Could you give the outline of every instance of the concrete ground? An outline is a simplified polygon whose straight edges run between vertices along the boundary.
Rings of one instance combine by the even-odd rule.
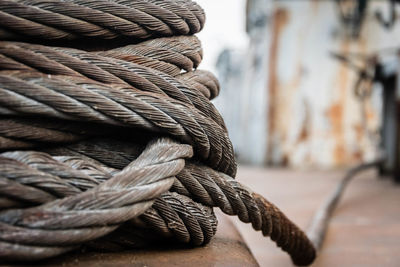
[[[313,266],[317,267],[358,266],[400,266],[400,185],[396,185],[389,178],[377,178],[376,172],[368,171],[360,174],[350,183],[333,216],[322,250]],[[343,175],[344,171],[300,171],[273,169],[263,169],[240,166],[238,172],[237,179],[264,196],[279,207],[285,214],[302,228],[306,228],[313,214],[322,202],[333,190],[337,182]],[[263,237],[260,232],[256,232],[248,225],[241,222],[237,218],[232,218],[257,260],[261,266],[293,266],[288,256],[283,252],[268,238]]]

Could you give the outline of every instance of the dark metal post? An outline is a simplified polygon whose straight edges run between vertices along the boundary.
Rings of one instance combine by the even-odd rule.
[[[375,77],[383,84],[383,100],[382,123],[381,134],[382,140],[381,142],[382,148],[385,153],[386,160],[382,165],[380,170],[382,174],[393,175],[396,181],[400,183],[400,132],[398,126],[400,122],[400,68],[398,63],[397,71],[389,75],[385,74],[383,70],[384,66],[380,65],[377,66],[377,75],[380,77]],[[400,55],[398,55],[398,60],[400,63]]]

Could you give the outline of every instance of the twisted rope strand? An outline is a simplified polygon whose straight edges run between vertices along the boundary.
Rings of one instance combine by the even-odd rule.
[[[192,72],[183,73],[174,77],[189,87],[189,88],[193,88],[197,90],[203,94],[207,98],[211,100],[218,96],[220,87],[219,83],[216,77],[210,72],[203,70],[196,70]]]
[[[0,9],[0,150],[5,152],[0,155],[0,259],[32,260],[54,256],[86,244],[91,247],[107,249],[119,249],[125,245],[136,246],[162,240],[175,240],[196,245],[206,244],[216,232],[216,219],[211,207],[220,207],[226,214],[235,215],[276,242],[278,246],[290,254],[294,263],[300,265],[310,264],[315,257],[315,251],[310,241],[277,207],[233,179],[236,173],[236,164],[231,143],[222,118],[210,101],[219,94],[219,82],[211,73],[197,69],[203,57],[200,41],[195,36],[186,36],[200,31],[204,25],[205,15],[201,7],[191,0],[3,0]],[[45,46],[4,40],[18,41],[25,40],[67,45],[81,49]],[[168,139],[161,139],[144,147],[151,139],[165,134],[189,145],[179,144]],[[22,149],[35,148],[39,151],[9,151],[15,148]]]
[[[148,209],[144,215],[140,217],[142,221],[147,221],[149,225],[159,232],[166,233],[169,237],[173,236],[178,240],[195,245],[201,245],[209,242],[216,230],[216,219],[210,208],[203,207],[184,196],[179,195],[175,193],[164,193],[156,202],[151,209]],[[78,178],[73,175],[80,172],[82,167],[87,170],[88,166],[87,160],[79,159],[78,158],[58,157],[62,162],[56,161],[47,154],[38,152],[22,151],[17,152],[7,152],[2,154],[3,157],[7,157],[28,165],[39,170],[46,170],[54,175],[58,175],[66,184],[70,184],[78,188],[83,186],[88,189],[97,186],[97,180],[103,182],[110,178],[110,171],[116,172],[109,168],[101,166],[93,162],[88,165],[92,166],[89,178],[84,172]],[[138,159],[135,160],[136,165],[146,165],[156,159],[160,159],[167,160],[160,151],[160,147],[157,145],[157,151],[150,149],[145,150]],[[74,239],[71,237],[67,239],[69,231],[62,230],[59,234],[61,235],[61,239],[53,243],[52,239],[46,238],[47,242],[57,244],[72,242],[72,239],[79,241],[80,234]],[[17,241],[23,241],[25,236],[30,236],[29,232],[21,228],[17,228],[6,225],[4,227],[9,231],[13,230],[19,233]],[[39,230],[34,232],[35,235],[46,235],[45,231]],[[71,170],[69,163],[76,167]],[[174,148],[169,145],[168,150]],[[119,239],[114,233],[113,237]],[[104,198],[109,203],[110,199]],[[82,235],[87,235],[86,230]],[[90,178],[92,174],[96,178]],[[162,216],[154,216],[159,213]],[[102,233],[95,236],[104,235]],[[10,176],[10,172],[6,173]],[[134,224],[129,227],[136,226]]]
[[[89,134],[83,130],[80,134],[63,131],[61,126],[59,129],[44,128],[45,125],[35,125],[28,121],[8,118],[0,118],[0,134],[3,138],[22,139],[23,141],[40,142],[40,141],[60,143],[77,142]],[[4,146],[5,142],[0,144],[0,149],[4,149],[10,146]],[[36,145],[33,142],[32,146]]]
[[[0,231],[0,251],[7,251],[0,254],[1,259],[11,259],[19,256],[21,260],[26,259],[45,257],[71,249],[71,245],[75,245],[111,232],[119,224],[141,214],[151,206],[156,197],[167,190],[173,182],[173,178],[184,166],[183,158],[193,156],[190,146],[177,144],[167,140],[161,140],[148,146],[136,160],[108,180],[84,192],[77,192],[69,197],[67,191],[59,190],[59,194],[65,192],[61,199],[49,201],[41,205],[26,209],[8,209],[0,212],[0,227],[8,231]],[[31,175],[34,165],[42,170],[48,167],[38,163],[44,154],[24,152],[17,153],[3,153],[1,160],[8,160],[7,164],[0,164],[5,169],[1,172],[3,176],[34,188],[47,191],[55,185],[67,185],[70,175],[64,175],[70,169],[67,165],[52,161],[50,165],[57,166],[56,170],[51,168],[53,173],[58,173],[62,175],[58,180],[53,177],[45,183]],[[66,247],[45,247],[47,245],[56,243]],[[29,165],[22,163],[11,158],[20,159]],[[55,241],[58,233],[61,241]],[[37,235],[49,237],[37,239]],[[24,179],[24,169],[28,179]],[[36,170],[44,176],[46,174]],[[15,243],[17,238],[19,244]],[[40,253],[33,255],[29,253]]]
[[[135,45],[129,45],[105,51],[95,52],[100,55],[110,57],[135,63],[138,59],[147,59],[154,62],[155,69],[159,68],[160,63],[171,65],[176,67],[177,71],[170,75],[175,76],[179,74],[181,70],[190,71],[197,68],[201,61],[203,56],[203,53],[200,41],[196,36],[172,36],[174,37],[158,38],[147,41],[145,41]]]
[[[156,230],[161,236],[168,237],[174,237],[174,239],[180,242],[187,243],[197,246],[207,244],[215,234],[217,225],[217,220],[211,209],[193,201],[191,199],[179,194],[167,192],[162,195],[162,197],[157,199],[151,209],[148,210],[138,218],[144,222],[150,227]]]
[[[141,90],[169,96],[184,103],[192,105],[225,129],[225,125],[221,116],[215,108],[198,90],[189,88],[182,83],[167,74],[152,70],[130,62],[113,59],[90,53],[74,49],[56,48],[58,47],[51,48],[39,45],[34,45],[23,43],[16,43],[0,42],[0,50],[6,60],[11,57],[12,59],[28,65],[26,69],[32,68],[36,68],[40,70],[45,74],[76,76],[85,76],[104,83],[113,83],[125,85],[129,85]],[[0,65],[6,65],[2,62],[0,57]],[[22,69],[19,65],[16,69]]]
[[[261,230],[264,236],[269,236],[280,247],[291,255],[293,262],[299,265],[306,265],[313,261],[315,257],[315,251],[304,233],[296,226],[274,205],[261,196],[253,192],[249,189],[226,174],[216,171],[206,166],[186,160],[184,169],[177,175],[173,185],[170,190],[186,196],[206,206],[215,207],[219,207],[225,213],[229,215],[237,215],[242,222],[251,223],[255,230]],[[139,218],[145,220],[146,224],[152,226],[164,236],[170,236],[172,231],[174,237],[181,242],[189,242],[191,237],[189,230],[196,232],[199,227],[190,225],[190,228],[184,227],[180,220],[176,220],[177,216],[173,211],[165,213],[169,209],[161,202],[156,202],[151,209]],[[95,147],[90,147],[90,153],[98,153],[98,157],[104,159],[102,153],[108,153],[112,155],[110,158],[116,157],[121,151],[118,146],[108,146],[107,152],[97,151]],[[134,154],[134,144],[130,144],[130,150],[121,153],[126,157],[127,161],[131,160]],[[174,222],[180,226],[172,227],[165,223],[169,221]],[[100,145],[105,145],[109,141],[103,140]],[[86,153],[83,146],[81,152]],[[111,162],[105,161],[106,166]],[[175,219],[170,218],[172,213]],[[102,176],[99,172],[98,176]]]
[[[216,228],[216,219],[211,209],[194,202],[191,199],[176,193],[170,193],[166,192],[153,204],[152,208],[148,209],[139,219],[145,222],[147,226],[152,228],[158,232],[161,236],[168,237],[173,237],[178,241],[195,245],[202,245],[208,243],[215,234]],[[90,168],[90,175],[101,181],[106,180],[109,174],[118,171],[113,169],[92,161]],[[87,160],[76,156],[74,157],[55,157],[68,165],[73,164],[77,170],[81,170],[82,166],[87,167],[85,163]],[[133,226],[140,227],[140,223],[138,224],[132,221]],[[119,240],[118,235],[113,234],[112,236]],[[124,240],[130,239],[125,235]]]
[[[131,88],[124,90],[114,88],[79,78],[52,76],[51,79],[46,76],[34,73],[9,73],[5,75],[0,73],[0,104],[22,114],[31,114],[62,119],[97,122],[113,125],[129,125],[150,130],[157,128],[175,136],[183,141],[192,143],[200,157],[207,161],[211,166],[234,176],[236,169],[233,153],[233,149],[226,132],[212,121],[208,120],[194,109],[179,102],[162,98],[145,92],[138,92]]]
[[[65,1],[57,0],[44,2],[39,0],[3,0],[0,9],[0,27],[6,29],[5,33],[0,31],[0,39],[5,39],[10,36],[7,32],[43,39],[57,40],[90,38],[109,39],[128,37],[135,40],[158,36],[184,35],[193,34],[201,30],[204,24],[205,17],[204,12],[198,5],[190,1],[175,1],[171,0],[157,1],[142,0],[130,1],[119,0],[107,1],[91,1],[71,0]]]

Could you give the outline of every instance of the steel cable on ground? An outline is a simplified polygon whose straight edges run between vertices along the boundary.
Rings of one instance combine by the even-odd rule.
[[[279,218],[282,216],[278,216],[278,219],[276,222],[276,225],[282,224],[282,220],[279,220]],[[271,230],[264,230],[264,232],[266,235],[270,235],[268,234],[272,233]],[[284,245],[286,241],[287,243],[287,239],[285,242],[281,242],[279,243],[278,241],[278,244],[282,246],[283,245]],[[11,73],[12,74],[20,74],[18,73]],[[267,206],[264,204],[260,205],[263,206]],[[279,241],[278,238],[275,238],[275,239]],[[81,111],[80,113],[79,111],[80,115],[82,115]],[[305,254],[304,255],[306,254],[302,252],[301,254]],[[57,77],[52,77],[53,79]],[[271,226],[267,226],[270,228],[271,228]],[[291,230],[293,229],[290,229],[290,232],[292,232]],[[269,216],[269,213],[265,213],[268,214]],[[11,74],[9,73],[7,73],[7,74]],[[262,202],[263,201],[259,202],[262,203]],[[292,239],[295,240],[295,238]],[[294,248],[297,249],[297,247]],[[9,102],[11,101],[6,101]],[[270,218],[269,221],[271,220]],[[287,238],[286,236],[285,238]]]
[[[217,172],[207,167],[187,161],[183,170],[177,175],[171,190],[179,193],[207,206],[214,207],[220,207],[223,212],[230,215],[238,215],[243,222],[251,223],[255,230],[261,230],[265,236],[270,236],[281,248],[293,256],[293,261],[299,263],[305,263],[315,256],[307,243],[303,232],[292,223],[271,203],[225,174]],[[139,219],[162,236],[167,237],[173,235],[177,241],[199,245],[208,242],[215,232],[213,228],[209,226],[207,216],[198,216],[190,221],[191,216],[187,215],[192,213],[187,211],[188,201],[183,205],[176,201],[177,197],[172,198],[170,193],[156,201],[152,208],[145,212]],[[82,145],[78,148],[73,149],[75,156],[54,157],[59,161],[80,171],[88,170],[87,156],[91,160],[89,176],[93,176],[94,180],[105,181],[118,170],[97,163],[90,156],[94,155],[107,163],[106,158],[112,159],[121,156],[125,156],[126,162],[130,161],[137,151],[126,154],[116,151],[108,150],[119,145],[113,141],[104,151],[99,149],[108,142],[103,140],[96,146]],[[8,156],[40,169],[55,170],[59,173],[58,162],[44,158],[42,153],[19,152],[17,153],[4,153]],[[138,242],[136,235],[131,237],[123,236],[124,243],[133,244]],[[179,217],[176,213],[185,206],[185,216]],[[115,246],[116,240],[122,238],[114,233],[112,240]],[[128,143],[131,150],[135,150],[135,143]],[[209,230],[203,230],[198,224],[199,220],[205,222],[200,225]],[[137,227],[143,224],[130,223],[130,227]],[[175,200],[174,208],[170,207],[171,199]],[[58,149],[57,154],[68,154],[68,150],[61,153]],[[108,157],[102,156],[108,153],[112,155]],[[204,231],[208,239],[204,240]],[[86,182],[91,179],[81,179]],[[169,203],[165,199],[169,199]]]
[[[272,240],[276,242],[278,246],[289,253],[297,264],[304,265],[315,257],[315,251],[310,242],[302,231],[295,225],[274,205],[262,197],[224,173],[218,172],[202,164],[196,163],[186,159],[185,168],[177,175],[173,185],[170,190],[186,196],[206,206],[214,207],[218,207],[225,213],[229,215],[237,215],[242,222],[251,223],[255,230],[261,230],[264,236],[270,236]],[[82,162],[81,156],[89,157],[90,159],[97,158],[102,160],[105,166],[98,163],[97,167],[93,166],[95,170],[103,168],[107,166],[115,166],[114,158],[124,157],[126,163],[131,161],[137,153],[134,143],[119,143],[115,141],[103,139],[99,141],[85,141],[81,144],[66,146],[64,151],[57,150],[57,154],[73,155],[74,163],[79,166],[78,162]],[[175,227],[163,226],[164,232],[169,232],[181,228]],[[129,144],[129,148],[122,152],[121,146]],[[153,217],[152,220],[147,220],[148,225],[155,221]],[[163,219],[156,220],[161,221],[158,225],[165,224]],[[118,160],[119,164],[123,164],[124,160]],[[187,240],[177,239],[183,242],[190,242]],[[100,171],[96,176],[99,177],[102,175]],[[109,169],[111,173],[117,170]],[[101,149],[104,145],[107,149]],[[154,228],[160,230],[159,226]],[[146,216],[147,212],[142,217]]]
[[[314,261],[315,251],[307,237],[272,204],[234,180],[236,168],[233,151],[223,120],[209,100],[218,95],[219,89],[218,81],[211,73],[196,69],[202,60],[201,44],[195,36],[182,36],[200,31],[204,24],[204,12],[196,3],[189,0],[127,0],[95,1],[71,0],[64,1],[4,0],[0,8],[0,41],[0,50],[0,150],[5,151],[0,159],[5,164],[0,192],[0,226],[12,234],[0,236],[0,244],[4,249],[0,257],[12,259],[44,258],[61,253],[84,243],[91,247],[108,249],[145,244],[166,239],[199,245],[207,243],[216,231],[216,219],[210,207],[220,207],[225,213],[238,216],[242,221],[251,223],[256,230],[260,230],[290,254],[295,264],[306,265]],[[148,157],[147,163],[166,160],[162,151],[170,146],[184,146],[171,164],[180,167],[168,178],[162,177],[163,169],[151,170],[142,166],[134,173],[129,173],[130,167]],[[144,150],[144,144],[159,136],[168,136],[192,146],[195,153],[191,160],[186,160],[192,156],[190,146],[161,141],[169,143],[161,149]],[[123,184],[115,177],[122,177],[125,172],[137,177],[129,177],[138,183]],[[143,178],[166,186],[157,191],[155,184],[140,184]],[[19,151],[13,149],[33,149],[50,153]],[[47,41],[46,46],[15,41],[43,42]],[[157,194],[145,198],[148,189],[156,190]],[[145,203],[147,210],[137,211],[136,206]],[[58,241],[50,236],[49,231],[59,234]],[[87,207],[92,213],[85,217],[81,217]],[[64,216],[57,220],[52,217],[57,212]],[[119,38],[119,42],[101,41]],[[43,241],[36,240],[38,235],[43,236]],[[80,49],[60,47],[60,44]],[[74,236],[68,227],[74,228]]]
[[[3,206],[0,212],[0,259],[7,259],[32,260],[56,255],[74,248],[82,243],[89,241],[107,234],[115,229],[122,223],[143,213],[151,207],[156,198],[169,189],[173,182],[173,178],[184,166],[184,158],[193,156],[191,146],[176,143],[167,139],[161,139],[149,144],[139,157],[122,170],[112,174],[108,173],[108,179],[102,182],[55,160],[43,153],[33,152],[5,152],[0,156],[1,195],[14,199],[17,205],[8,202],[8,206]],[[20,206],[25,208],[15,208]]]
[[[4,193],[11,192],[7,195],[20,203],[2,203],[2,209],[10,209],[18,207],[30,207],[53,200],[58,197],[64,197],[74,195],[97,186],[113,177],[119,170],[109,168],[86,158],[62,156],[54,157],[42,152],[22,151],[14,151],[1,154],[2,159],[14,160],[14,164],[18,166],[18,171],[10,169],[13,165],[8,162],[3,173],[14,179],[12,183],[8,181],[8,187],[3,187]],[[140,218],[144,221],[158,233],[160,237],[172,237],[179,241],[196,245],[208,243],[216,230],[216,219],[211,209],[194,202],[189,198],[175,193],[164,193],[155,202],[152,207],[147,209],[145,214]],[[40,241],[35,240],[40,231],[45,233],[43,229],[31,231],[24,229],[17,229],[8,225],[3,225],[3,229],[7,229],[8,233],[0,234],[0,240],[15,241],[25,244],[33,245],[63,244],[68,243],[62,235],[57,236],[57,231],[50,241],[46,238]],[[161,161],[166,161],[170,156],[164,154],[174,154],[170,151],[183,150],[190,156],[190,149],[186,146],[164,141],[158,141],[157,144],[148,148],[134,161],[137,166],[144,156],[148,162],[155,159],[147,159],[150,155],[156,159],[165,158]],[[145,167],[141,169],[148,176],[160,176],[159,169]],[[74,243],[85,242],[94,236],[86,237],[82,235],[75,235]],[[35,225],[40,224],[41,218],[36,218]],[[124,236],[125,240],[129,239],[131,243],[136,241]],[[68,232],[61,225],[62,233]],[[104,235],[104,232],[99,231],[98,236]],[[186,154],[181,151],[179,157]],[[103,202],[110,201],[106,197]],[[57,243],[52,240],[58,238]],[[94,229],[91,234],[97,233]],[[100,223],[103,218],[99,217]],[[15,256],[17,252],[10,256]],[[23,210],[24,213],[29,210]],[[2,215],[0,211],[0,219]]]
[[[303,232],[295,225],[274,205],[261,196],[255,193],[226,174],[214,170],[204,165],[187,160],[184,169],[177,175],[171,190],[194,200],[206,206],[219,207],[225,213],[229,215],[237,215],[241,221],[252,224],[254,230],[261,230],[265,236],[270,236],[282,249],[290,254],[294,262],[300,265],[304,265],[315,257],[315,251]],[[106,180],[110,173],[119,171],[108,166],[113,166],[121,168],[138,154],[136,144],[131,142],[118,142],[112,139],[108,140],[102,139],[98,141],[85,141],[81,144],[66,145],[62,150],[48,150],[52,154],[63,154],[68,156],[54,158],[83,171],[82,165],[87,169],[87,159],[92,160],[90,175],[102,180]],[[176,214],[172,219],[167,216],[159,216],[169,209],[164,206],[157,206],[157,200],[155,205],[140,217],[141,223],[133,224],[136,228],[145,222],[147,226],[167,237],[173,235],[176,240],[187,243],[201,244],[192,240],[199,236],[202,238],[201,232],[192,228],[197,224],[179,223],[179,218]],[[124,243],[129,244],[135,244],[137,235],[123,237]],[[109,241],[120,240],[120,236],[113,234],[113,239]],[[200,234],[190,235],[190,230]],[[125,145],[129,146],[126,150],[120,148]],[[182,238],[182,230],[186,233]],[[103,164],[96,161],[98,158]]]
[[[17,109],[16,108],[12,106],[13,101],[9,101],[11,100],[9,98],[6,104],[4,101],[4,105],[9,107],[10,108],[15,111]],[[7,75],[11,75],[19,78],[22,77],[26,76],[26,72],[23,76],[19,73],[13,72],[8,72]],[[75,116],[76,114],[75,113],[79,113],[79,116],[85,116],[85,113],[81,111],[77,112],[78,109],[74,110],[74,114]],[[58,107],[58,109],[60,109],[64,111],[65,112],[68,110],[67,107]],[[277,237],[276,240],[278,240],[278,244],[282,246],[286,244],[284,243],[287,242],[287,240],[283,243],[279,243],[279,239]],[[279,220],[279,215],[276,223],[278,225],[283,222]],[[267,235],[273,232],[269,231],[265,230],[266,235]],[[44,108],[34,108],[34,109],[43,111]],[[108,120],[102,120],[100,119],[96,121],[98,121],[103,122]],[[47,78],[45,77],[40,77],[40,80],[45,79]],[[68,119],[68,117],[58,117],[64,119]],[[58,77],[54,76],[56,77],[52,77],[52,79],[56,79]],[[288,230],[288,231],[292,232],[292,229]],[[16,111],[21,112],[21,109]],[[41,101],[47,101],[42,99],[41,99]],[[53,97],[52,102],[55,100]],[[32,108],[32,104],[31,106],[28,108]],[[22,110],[22,113],[26,112]],[[91,112],[87,112],[88,115]],[[262,206],[266,206],[264,203]],[[55,116],[56,118],[59,116]],[[269,213],[265,213],[268,214],[269,216]],[[38,76],[34,77],[37,78],[37,77]],[[18,108],[23,108],[21,107],[20,107]],[[56,110],[55,113],[57,113]],[[294,248],[297,249],[297,247]],[[304,254],[303,257],[305,253],[301,253]],[[28,77],[29,79],[29,74]]]

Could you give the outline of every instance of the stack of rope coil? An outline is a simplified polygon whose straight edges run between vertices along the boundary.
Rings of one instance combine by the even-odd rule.
[[[216,231],[217,220],[211,207],[218,207],[226,214],[235,215],[276,242],[282,249],[290,254],[296,265],[310,265],[315,257],[315,250],[303,232],[270,202],[234,180],[236,167],[232,145],[222,118],[210,100],[218,95],[219,83],[209,71],[196,70],[202,58],[201,44],[193,34],[201,31],[205,20],[204,11],[194,2],[187,0],[2,0],[0,8],[0,260],[30,260],[47,258],[84,246],[95,249],[115,250],[153,245],[157,242],[182,242],[197,246],[208,243]]]

